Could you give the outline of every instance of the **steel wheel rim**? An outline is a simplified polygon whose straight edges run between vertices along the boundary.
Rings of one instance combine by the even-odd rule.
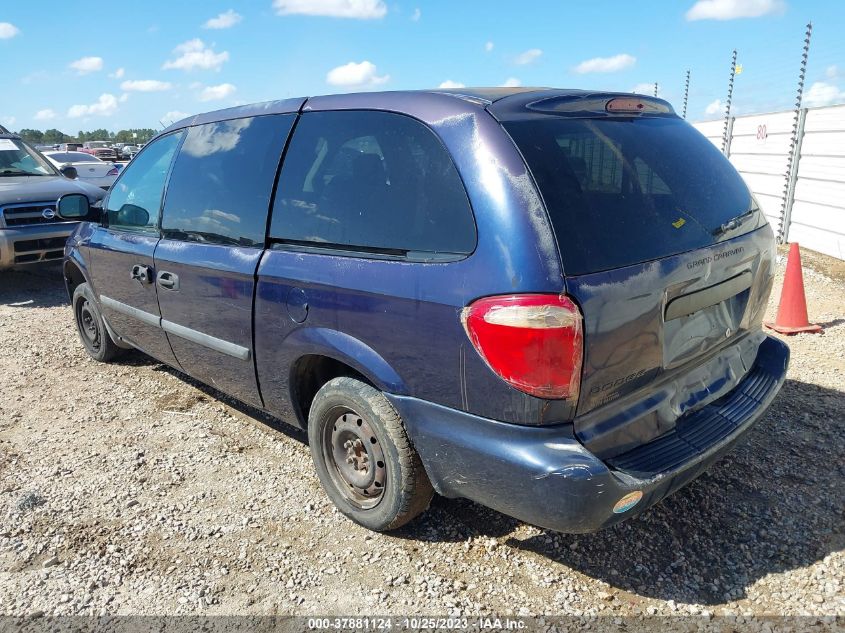
[[[371,425],[361,416],[349,409],[340,409],[331,413],[323,435],[322,450],[329,472],[336,487],[348,502],[361,509],[369,509],[375,507],[383,498],[387,474],[385,457],[381,444]]]
[[[91,349],[95,351],[99,350],[100,346],[100,330],[98,322],[94,312],[88,300],[85,299],[78,304],[77,315],[77,322],[79,330],[84,342]]]

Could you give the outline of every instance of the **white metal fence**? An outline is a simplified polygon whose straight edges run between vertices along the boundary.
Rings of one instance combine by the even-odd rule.
[[[819,108],[802,109],[799,113],[796,139],[793,145],[793,126],[796,114],[792,111],[734,117],[729,120],[725,136],[725,120],[694,123],[695,127],[722,150],[723,144],[725,152],[756,196],[764,213],[782,240],[799,242],[806,247],[845,260],[845,105]]]

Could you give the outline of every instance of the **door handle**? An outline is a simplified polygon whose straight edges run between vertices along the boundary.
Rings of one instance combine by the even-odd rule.
[[[173,273],[165,271],[160,271],[157,276],[157,280],[159,287],[170,290],[179,290],[179,279],[177,275]]]
[[[149,266],[143,265],[138,264],[133,266],[131,270],[131,279],[137,280],[143,283],[152,283],[152,270]]]

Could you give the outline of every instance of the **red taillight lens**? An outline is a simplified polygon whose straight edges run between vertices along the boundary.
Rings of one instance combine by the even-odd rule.
[[[547,295],[513,295],[482,298],[463,309],[461,317],[466,331],[475,348],[495,373],[514,387],[537,397],[553,399],[577,398],[579,390],[583,348],[582,318],[578,308],[567,296]]]
[[[116,176],[119,174],[119,170],[115,167],[110,170],[107,173],[108,176]]]

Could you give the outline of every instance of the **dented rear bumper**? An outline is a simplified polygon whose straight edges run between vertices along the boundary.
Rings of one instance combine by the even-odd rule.
[[[788,346],[769,336],[761,343],[752,369],[731,391],[704,407],[679,419],[674,430],[623,454],[603,461],[584,447],[574,435],[572,424],[552,427],[529,427],[497,422],[410,397],[388,395],[403,419],[437,493],[449,497],[464,497],[524,521],[553,530],[570,533],[592,532],[636,515],[697,477],[736,443],[765,412],[784,382],[789,356]],[[619,506],[621,499],[632,494],[643,493],[638,503],[627,508]]]

